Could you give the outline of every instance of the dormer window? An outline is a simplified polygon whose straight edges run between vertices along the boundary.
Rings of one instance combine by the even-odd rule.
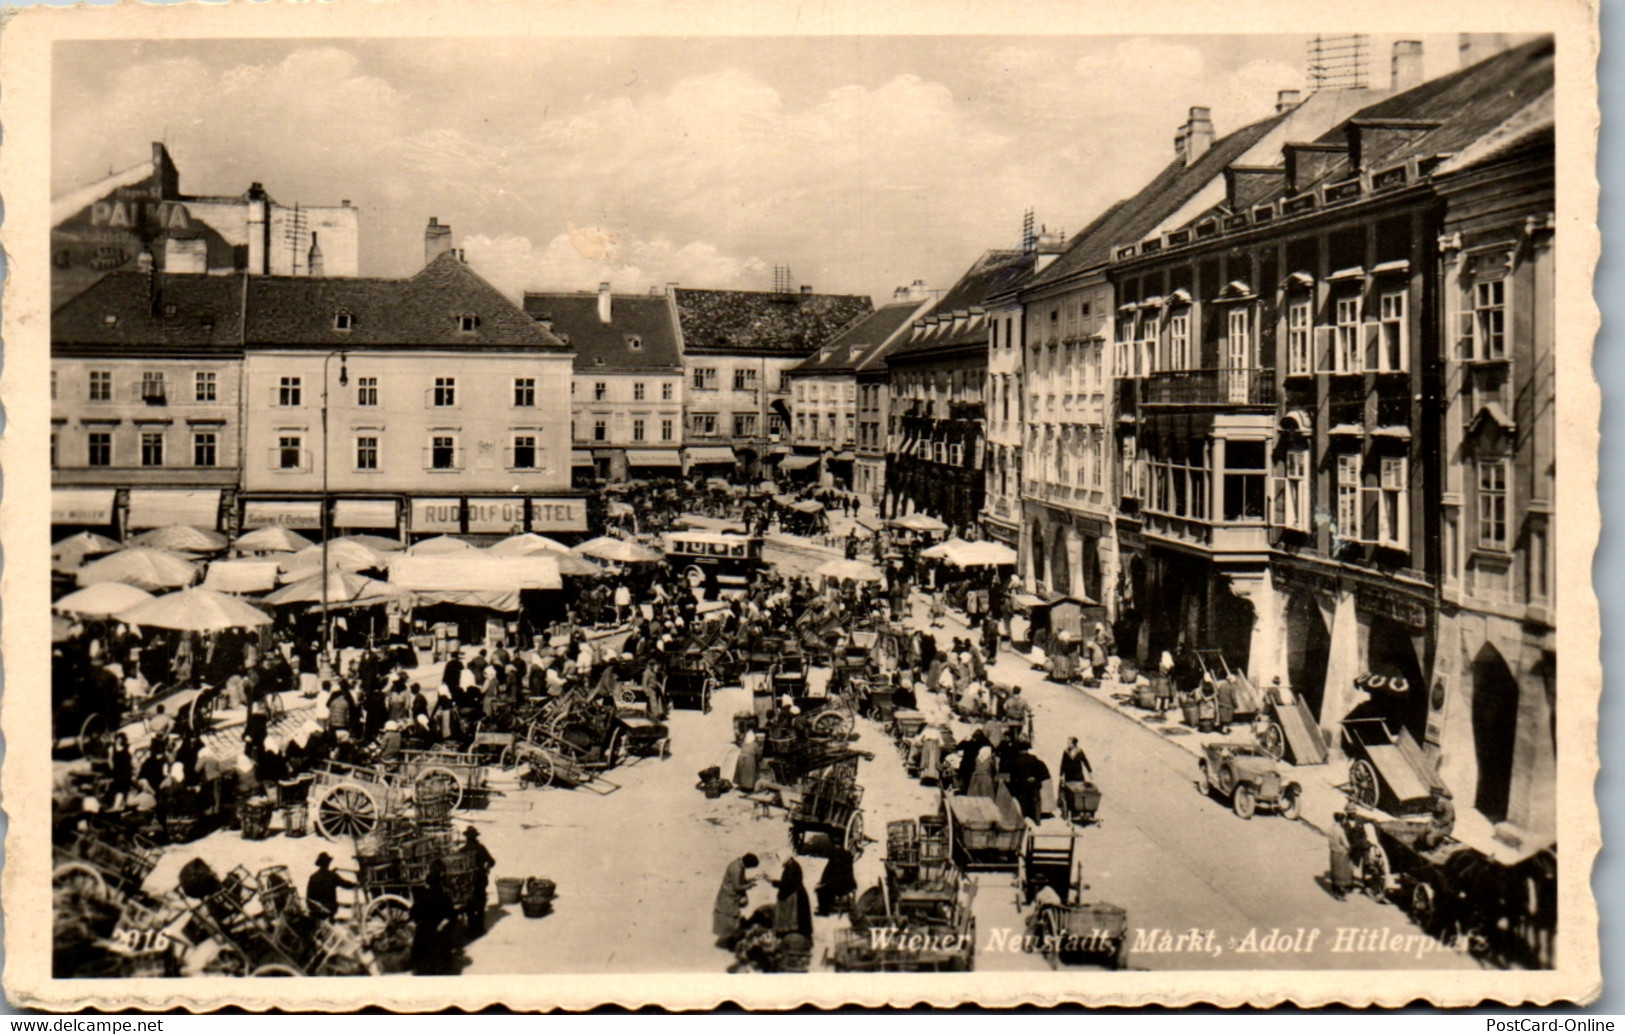
[[[641,351],[643,347],[642,338],[637,335],[627,335],[625,339],[628,349],[632,351]]]
[[[346,311],[339,311],[334,315],[333,326],[336,331],[343,332],[348,332],[352,330],[354,325],[354,315]]]
[[[465,313],[458,316],[458,328],[461,333],[473,333],[478,329],[479,323],[479,318],[475,315],[471,313]]]
[[[104,315],[102,321],[104,325],[110,327],[118,325],[118,316],[110,313]]]
[[[163,315],[167,318],[173,318],[177,315],[178,309],[177,305],[173,303],[166,303],[163,307]]]

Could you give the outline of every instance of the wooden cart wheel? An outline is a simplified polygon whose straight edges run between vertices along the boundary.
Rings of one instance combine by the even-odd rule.
[[[1198,770],[1198,778],[1196,782],[1197,789],[1202,796],[1211,797],[1212,785],[1207,761],[1199,761]]]
[[[610,767],[616,767],[623,763],[628,753],[626,740],[621,730],[617,728],[611,731],[610,739],[605,754],[606,761]]]
[[[267,963],[254,969],[250,975],[257,977],[296,977],[302,975],[298,970],[289,965],[281,963]]]
[[[1060,910],[1047,906],[1040,916],[1035,928],[1040,938],[1039,950],[1052,967],[1058,968],[1061,961],[1061,947],[1064,934],[1064,926],[1061,916]]]
[[[701,706],[702,714],[709,714],[711,709],[711,698],[715,688],[716,682],[715,678],[708,673],[702,682],[701,693]]]
[[[854,810],[846,825],[845,838],[846,847],[855,860],[861,856],[864,848],[865,842],[862,812],[858,810]]]
[[[73,899],[88,898],[104,901],[108,896],[108,891],[104,878],[98,870],[86,863],[70,862],[59,866],[52,872],[52,884],[53,894],[59,902]]]
[[[1431,934],[1435,930],[1438,920],[1437,894],[1433,886],[1425,880],[1418,880],[1412,889],[1410,908],[1412,918],[1423,931]]]
[[[325,839],[334,840],[344,837],[359,838],[368,835],[377,827],[383,809],[368,787],[353,782],[342,782],[330,788],[317,805],[315,813],[315,823],[318,831]]]
[[[1265,727],[1259,737],[1259,747],[1272,758],[1278,761],[1284,757],[1285,751],[1285,737],[1281,726],[1276,722],[1272,720]]]
[[[671,742],[669,737],[663,737],[657,741],[658,757],[663,760],[671,758]]]
[[[1380,903],[1387,899],[1387,883],[1390,871],[1388,859],[1385,851],[1379,843],[1371,843],[1367,849],[1362,867],[1362,880],[1366,890],[1373,900]]]
[[[812,725],[813,731],[821,735],[833,737],[842,733],[842,715],[834,711],[825,711],[814,718]]]
[[[1353,799],[1358,803],[1373,808],[1378,805],[1379,789],[1376,772],[1369,760],[1361,758],[1351,764],[1349,772],[1350,792]]]
[[[1301,791],[1294,787],[1289,787],[1283,795],[1279,809],[1279,814],[1286,819],[1293,820],[1297,819],[1301,811]]]
[[[529,778],[537,787],[546,787],[554,785],[556,777],[555,766],[551,757],[544,752],[534,752],[529,755],[528,762],[530,769]]]
[[[1255,814],[1257,807],[1257,795],[1253,785],[1240,781],[1233,790],[1232,804],[1235,814],[1244,819],[1250,819]]]
[[[452,801],[451,808],[455,809],[460,806],[463,795],[463,786],[458,776],[452,770],[439,766],[431,766],[420,771],[413,781],[414,793],[417,797],[439,795],[450,797]]]
[[[80,728],[78,742],[81,756],[85,758],[103,758],[107,751],[107,741],[110,734],[109,722],[99,713],[92,713],[86,717]]]
[[[498,763],[501,770],[508,771],[513,769],[517,761],[517,749],[514,744],[510,744],[504,747],[499,757]]]
[[[616,691],[616,699],[619,704],[626,705],[635,705],[639,703],[639,697],[637,692],[631,685],[620,685]]]
[[[409,935],[412,925],[410,902],[404,897],[394,894],[384,894],[367,902],[362,913],[361,932],[364,945],[370,949],[391,948],[405,935]]]

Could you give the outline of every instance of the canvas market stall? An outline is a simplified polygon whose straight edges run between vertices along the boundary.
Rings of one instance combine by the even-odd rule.
[[[454,627],[457,640],[506,640],[532,634],[528,629],[543,629],[561,607],[557,594],[563,585],[556,556],[547,551],[521,556],[495,556],[480,550],[467,550],[455,553],[424,556],[398,555],[390,558],[389,583],[402,592],[400,605],[409,617],[410,627],[420,635],[435,625]]]

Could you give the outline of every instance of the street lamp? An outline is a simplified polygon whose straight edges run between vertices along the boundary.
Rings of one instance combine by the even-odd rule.
[[[322,534],[321,594],[323,621],[323,653],[331,659],[331,618],[329,606],[329,542],[331,535],[329,485],[329,372],[331,359],[338,355],[341,361],[339,380],[340,388],[346,387],[348,383],[347,366],[347,353],[341,349],[326,353],[323,364],[321,407],[323,456],[322,469],[322,493],[320,523]]]

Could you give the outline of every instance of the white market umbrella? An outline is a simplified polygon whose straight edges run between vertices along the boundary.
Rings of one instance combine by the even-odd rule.
[[[478,551],[479,547],[461,539],[443,535],[423,540],[406,549],[407,554],[413,556],[431,556],[453,554],[469,551]]]
[[[77,584],[83,587],[103,582],[122,582],[151,592],[188,585],[193,581],[197,572],[195,564],[180,555],[161,549],[134,547],[117,552],[85,565],[76,576]]]
[[[370,578],[337,568],[328,569],[326,580],[326,599],[328,603],[347,603],[375,599],[381,600],[401,595],[401,590],[388,582]],[[323,602],[323,577],[318,573],[278,589],[266,596],[264,602],[271,605]]]
[[[959,567],[1011,566],[1017,563],[1018,555],[1016,551],[1001,543],[989,541],[966,542],[950,560]]]
[[[583,543],[575,547],[575,552],[581,555],[618,563],[652,563],[664,559],[664,554],[640,545],[608,536],[601,536]]]
[[[883,577],[881,572],[871,564],[856,560],[835,559],[826,562],[818,567],[815,573],[822,577],[831,578],[842,581],[850,580],[862,582],[880,582]]]
[[[138,587],[120,582],[111,581],[95,583],[66,596],[54,603],[52,610],[87,618],[102,618],[109,617],[153,599],[152,594]]]
[[[233,596],[205,588],[193,588],[171,593],[138,605],[119,614],[118,619],[128,624],[192,632],[204,632],[253,627],[271,623],[271,616]]]
[[[367,548],[377,553],[384,553],[400,551],[405,548],[403,543],[395,539],[371,534],[352,534],[331,539],[330,545],[345,542],[357,544]]]
[[[266,526],[247,533],[239,537],[234,544],[239,551],[248,552],[279,552],[296,553],[313,545],[312,541],[299,533],[279,526]]]
[[[381,569],[386,566],[385,558],[370,548],[353,541],[334,540],[327,544],[325,560],[327,566],[350,570]],[[297,580],[312,574],[323,566],[324,558],[324,548],[320,544],[310,546],[278,561],[283,572],[300,572],[288,580]]]
[[[489,547],[487,553],[498,556],[522,556],[544,551],[565,555],[571,555],[570,547],[548,537],[533,533],[524,533],[509,537]]]
[[[932,533],[939,533],[947,530],[947,526],[941,521],[926,514],[916,513],[891,521],[895,526],[919,532]]]
[[[216,532],[178,524],[174,524],[147,531],[130,539],[130,545],[187,552],[208,553],[224,549],[228,542],[226,536]]]

